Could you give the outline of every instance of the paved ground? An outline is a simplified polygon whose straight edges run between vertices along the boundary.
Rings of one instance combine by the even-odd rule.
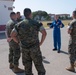
[[[60,54],[59,54],[55,51],[56,52],[52,51],[53,47],[53,43],[52,40],[53,42],[52,38],[53,40],[52,35],[52,29],[47,29],[47,37],[44,43],[41,47],[41,49],[43,56],[43,60],[44,58],[43,63],[44,64],[46,71],[46,75],[76,75],[76,73],[73,73],[65,70],[66,67],[69,66],[68,50],[68,43],[69,35],[67,33],[67,28],[63,28],[61,31],[62,35],[62,49],[60,50],[62,50]],[[8,50],[9,52],[8,48],[8,44],[6,40],[6,38],[4,34],[0,34],[0,75],[24,75],[24,73],[20,74],[17,74],[13,73],[13,71],[9,69],[8,56]],[[33,71],[34,75],[38,75],[37,74],[35,67],[33,65]],[[23,68],[22,61],[20,58],[20,68]]]

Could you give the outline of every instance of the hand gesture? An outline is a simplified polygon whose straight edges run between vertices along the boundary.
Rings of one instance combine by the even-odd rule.
[[[7,42],[10,42],[12,39],[13,38],[7,38]]]

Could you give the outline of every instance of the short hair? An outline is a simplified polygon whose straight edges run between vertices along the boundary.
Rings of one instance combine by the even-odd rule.
[[[73,14],[76,16],[76,9],[74,12],[73,10]]]
[[[10,15],[11,16],[17,14],[15,12],[11,12]]]
[[[17,14],[20,14],[20,12],[17,12]]]
[[[27,8],[25,8],[24,11],[24,15],[26,18],[30,16],[29,15],[31,14],[31,9]]]

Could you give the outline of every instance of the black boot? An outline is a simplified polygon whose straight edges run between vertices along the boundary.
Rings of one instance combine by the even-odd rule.
[[[54,48],[53,51],[56,51],[58,49]]]
[[[58,50],[57,53],[60,53],[60,50]]]

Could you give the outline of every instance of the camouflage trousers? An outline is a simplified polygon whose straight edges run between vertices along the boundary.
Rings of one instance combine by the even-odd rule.
[[[38,73],[38,75],[45,75],[45,71],[42,61],[42,55],[40,49],[41,48],[37,45],[36,45],[32,47],[27,49],[26,48],[22,48],[22,58],[23,64],[25,68],[25,71],[26,75],[33,75],[32,72],[32,62],[33,62],[35,66]]]
[[[9,63],[13,63],[14,65],[18,66],[19,64],[20,52],[21,54],[20,50],[20,46],[12,40],[12,41],[9,42]]]
[[[71,64],[75,64],[76,58],[76,44],[71,42],[73,40],[70,40],[69,43],[69,49],[68,47],[70,61]]]

